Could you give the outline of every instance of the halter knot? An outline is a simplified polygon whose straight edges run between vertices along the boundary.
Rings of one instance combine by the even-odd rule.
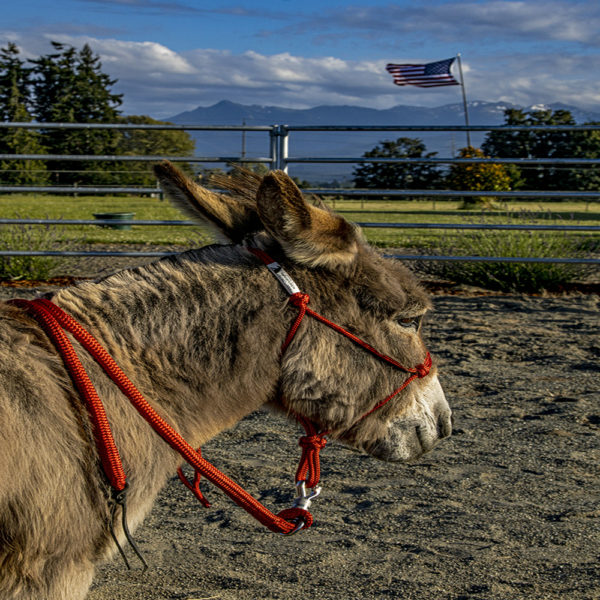
[[[313,435],[300,437],[299,441],[299,445],[304,449],[309,450],[314,450],[318,452],[324,448],[327,442],[326,438],[321,434],[315,434]]]
[[[419,379],[423,378],[429,374],[432,364],[431,356],[428,352],[426,358],[423,363],[419,364],[414,367],[416,375]]]
[[[298,308],[306,307],[310,301],[310,297],[307,293],[298,292],[293,294],[289,297],[289,303]]]

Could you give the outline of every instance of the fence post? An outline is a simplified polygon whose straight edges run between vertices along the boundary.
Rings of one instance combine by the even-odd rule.
[[[279,128],[279,149],[278,160],[279,164],[278,168],[282,170],[287,173],[288,169],[288,165],[287,161],[288,155],[289,131],[286,125],[280,125]]]
[[[278,142],[279,132],[279,125],[273,125],[269,133],[270,139],[270,156],[271,160],[270,165],[270,169],[273,170],[277,169],[279,164],[278,152],[279,150]]]

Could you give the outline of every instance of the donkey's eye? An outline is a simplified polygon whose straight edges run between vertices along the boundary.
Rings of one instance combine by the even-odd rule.
[[[420,324],[421,320],[421,316],[417,316],[415,317],[397,318],[397,323],[402,327],[406,329],[410,329],[417,330]]]

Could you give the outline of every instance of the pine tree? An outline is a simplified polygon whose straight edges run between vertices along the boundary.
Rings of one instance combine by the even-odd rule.
[[[6,47],[0,49],[0,120],[5,121],[10,121],[14,120],[14,113],[16,109],[16,104],[23,104],[28,111],[30,107],[30,75],[31,69],[24,68],[25,61],[19,58],[20,51],[16,44],[9,42]]]
[[[119,114],[118,107],[121,103],[122,95],[114,94],[109,89],[117,82],[101,71],[102,63],[87,44],[78,52],[75,48],[52,41],[55,52],[31,61],[34,65],[33,72],[34,105],[36,118],[41,122],[98,123],[116,122]],[[114,154],[119,136],[115,130],[48,129],[44,133],[45,144],[51,154],[87,155],[92,154]],[[111,165],[95,161],[78,162],[57,160],[50,163],[50,167],[55,173],[54,181],[58,183],[92,185],[110,182],[110,174],[105,173]]]
[[[32,118],[28,110],[29,102],[29,83],[30,69],[24,68],[24,61],[20,59],[18,46],[10,42],[6,47],[0,49],[0,120],[7,122],[30,122]],[[36,160],[20,160],[2,159],[0,163],[1,178],[0,183],[18,185],[30,185],[43,184],[47,182],[47,172],[44,162]],[[39,133],[31,128],[0,128],[0,154],[40,154],[44,152]]]
[[[95,122],[99,123],[116,122],[119,112],[116,108],[122,103],[122,95],[111,93],[110,89],[117,81],[101,71],[102,67],[99,57],[95,55],[89,45],[85,44],[78,54],[75,75],[75,84],[76,96],[75,117],[78,122]]]
[[[32,69],[33,79],[32,84],[34,100],[33,105],[33,111],[38,121],[42,122],[55,122],[60,121],[73,122],[75,116],[72,109],[74,100],[75,87],[76,51],[73,47],[66,48],[62,43],[50,42],[57,52],[45,55],[29,61],[34,65]]]

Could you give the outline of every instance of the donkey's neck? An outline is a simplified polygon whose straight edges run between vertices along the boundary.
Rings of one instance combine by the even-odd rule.
[[[86,283],[58,292],[52,299],[75,318],[100,341],[151,404],[161,412],[195,444],[201,444],[275,397],[279,373],[279,351],[287,325],[279,310],[282,297],[264,267],[259,267],[243,250],[233,247],[211,247],[200,251],[187,253],[142,267],[124,271],[94,283]]]

